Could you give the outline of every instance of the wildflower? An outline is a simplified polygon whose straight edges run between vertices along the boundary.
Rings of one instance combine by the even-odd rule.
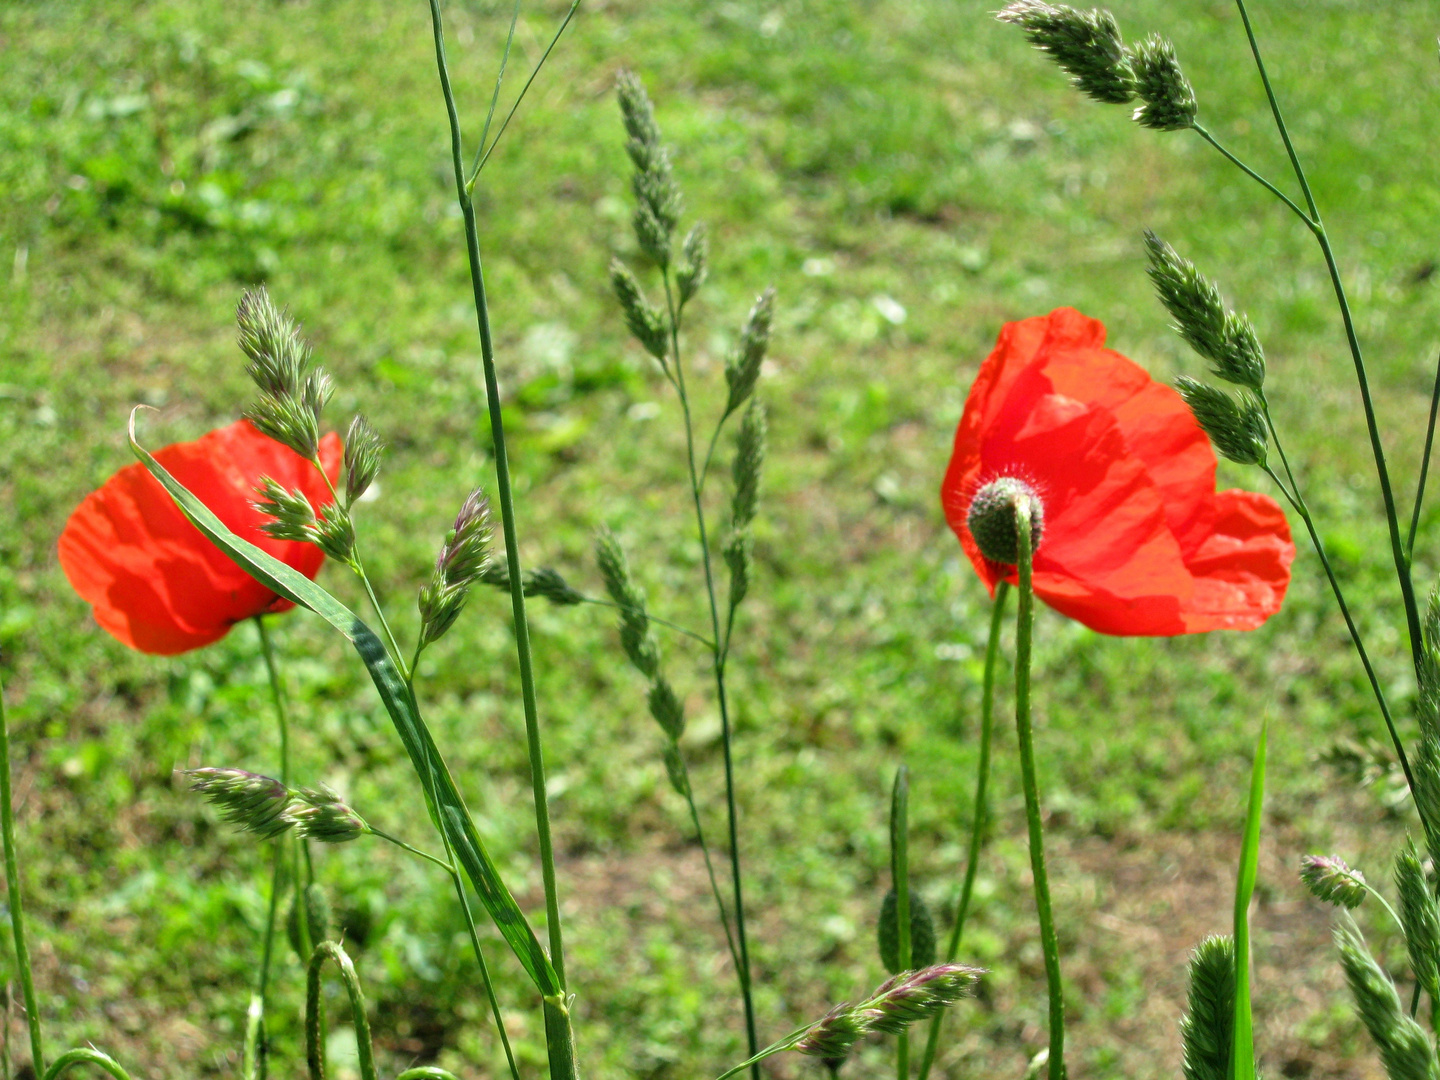
[[[292,606],[239,568],[186,520],[161,485],[138,463],[123,468],[83,500],[68,521],[59,540],[59,561],[74,590],[92,605],[97,623],[123,643],[142,652],[169,656],[201,647],[222,638],[235,623],[254,615],[285,610]],[[157,460],[219,517],[231,531],[312,579],[324,561],[324,553],[313,544],[273,538],[261,530],[267,519],[250,503],[262,476],[274,477],[287,488],[298,489],[318,508],[332,502],[328,487],[313,465],[242,420],[188,443],[170,445],[155,453]],[[340,437],[329,433],[319,443],[320,458],[329,476],[338,479],[342,454]]]
[[[1215,491],[1216,458],[1208,439],[1179,395],[1124,357],[1104,348],[1104,324],[1064,307],[1046,315],[1006,325],[970,391],[941,493],[946,516],[987,588],[1018,578],[1001,545],[984,554],[969,520],[978,503],[994,517],[997,489],[1009,485],[1012,504],[1018,496],[1027,501],[1035,546],[1034,589],[1055,610],[1105,634],[1166,636],[1214,630],[1255,628],[1278,610],[1287,588],[1294,548],[1284,514],[1272,498],[1248,491]]]

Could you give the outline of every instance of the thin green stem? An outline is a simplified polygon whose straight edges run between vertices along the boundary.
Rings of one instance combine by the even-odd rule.
[[[731,414],[728,410],[717,423],[709,443],[700,474],[698,485],[702,493],[712,464],[714,454],[718,441],[726,422]]]
[[[0,827],[3,831],[6,880],[13,938],[31,1044],[33,1070],[36,1075],[46,1075],[41,1026],[26,938],[23,908],[23,888],[21,882],[14,819],[8,728],[4,707],[3,687],[0,687]]]
[[[812,1024],[794,1030],[784,1038],[757,1052],[749,1058],[721,1074],[715,1080],[727,1080],[748,1068],[755,1069],[761,1061],[776,1054],[792,1049],[814,1025]]]
[[[688,471],[700,545],[715,647],[711,654],[722,726],[722,742],[725,776],[727,819],[731,857],[732,885],[739,964],[738,972],[744,1008],[748,1047],[753,1055],[758,1046],[744,907],[733,764],[733,733],[728,707],[725,677],[726,656],[721,652],[721,632],[712,561],[696,463],[693,421],[686,389],[679,340],[679,319],[667,266],[662,273],[664,283],[674,363],[675,383],[682,407],[686,439]],[[760,1080],[757,1064],[752,1069],[753,1080]]]
[[[979,754],[973,815],[967,863],[954,923],[946,950],[945,962],[953,962],[958,954],[968,913],[988,819],[987,794],[993,726],[994,691],[1004,610],[1010,589],[1008,583],[1003,580],[996,585],[984,663]],[[941,1025],[949,1010],[941,1010],[932,1021],[919,1071],[919,1080],[926,1080],[937,1052]]]
[[[495,1026],[503,1047],[512,1080],[520,1080],[519,1074],[487,963],[484,957],[464,882],[458,870],[453,864],[454,854],[447,834],[441,833],[447,857],[452,861],[446,868],[457,894],[468,933],[481,975],[482,984],[485,990]]]
[[[478,172],[483,150],[488,140],[489,131],[494,117],[518,22],[521,0],[515,0],[512,15],[492,96],[477,145],[476,157],[472,165],[472,175]]]
[[[1309,208],[1313,232],[1324,256],[1340,311],[1357,378],[1389,532],[1393,558],[1404,604],[1414,666],[1418,674],[1424,664],[1424,644],[1419,608],[1411,578],[1408,555],[1403,539],[1393,491],[1361,350],[1336,260],[1314,198],[1294,147],[1265,67],[1244,1],[1236,0],[1256,64],[1279,132]]]
[[[262,1080],[267,1077],[269,1049],[265,1018],[269,979],[272,963],[281,889],[283,885],[285,837],[274,839],[271,881],[272,885],[262,946],[262,957],[257,986],[248,1013],[245,1045],[246,1075]],[[267,673],[279,738],[280,781],[288,788],[290,781],[289,731],[287,706],[271,640],[263,616],[256,616],[254,620]]]
[[[1313,548],[1320,561],[1375,698],[1410,789],[1415,791],[1415,784],[1403,743],[1398,733],[1386,698],[1355,621],[1308,507],[1295,482],[1268,411],[1262,399],[1262,404],[1273,441],[1291,481],[1291,488],[1286,485],[1268,464],[1263,467],[1304,523]],[[1416,808],[1423,821],[1424,814],[1416,800]]]
[[[410,679],[410,670],[406,667],[398,642],[389,625],[381,605],[366,571],[359,550],[358,541],[352,541],[348,566],[361,582],[379,623],[392,659],[406,681]],[[337,489],[317,456],[310,460],[320,474],[330,492],[334,505],[341,505]]]
[[[325,1074],[322,1047],[323,1015],[320,999],[321,970],[326,959],[334,959],[349,995],[358,1054],[358,1063],[361,1080],[377,1080],[373,1056],[373,1046],[363,991],[350,958],[339,943],[327,941],[318,944],[309,956],[307,975],[306,1023],[305,1027],[307,1060],[311,1080],[323,1080]]]
[[[545,779],[545,770],[519,552],[519,543],[492,335],[481,260],[475,211],[465,175],[460,123],[446,63],[442,18],[438,0],[429,0],[439,81],[447,112],[451,139],[451,152],[458,202],[462,213],[494,450],[497,486],[512,601],[513,620],[544,889],[551,960],[562,989],[566,986],[564,947]],[[574,1044],[569,1007],[562,998],[543,1002],[552,1080],[572,1080],[575,1076]]]
[[[430,862],[451,874],[456,871],[452,864],[413,846],[392,835],[370,825],[367,830],[372,834],[406,851]]]
[[[74,1065],[83,1063],[96,1066],[108,1073],[115,1080],[131,1080],[126,1070],[107,1054],[91,1048],[77,1048],[66,1052],[56,1059],[43,1074],[43,1080],[55,1080]]]
[[[685,798],[688,806],[707,870],[707,875],[723,928],[731,958],[738,972],[740,965],[739,954],[731,926],[729,917],[718,882],[709,846],[706,840],[692,792],[689,785],[687,767]],[[680,762],[684,767],[683,757]]]
[[[1272,193],[1294,212],[1312,231],[1316,228],[1316,224],[1309,214],[1270,181],[1261,175],[1227,149],[1205,128],[1198,123],[1193,125],[1194,131],[1233,164]]]
[[[480,149],[484,151],[473,169],[470,177],[465,186],[467,191],[472,189],[480,173],[508,127],[534,81],[571,21],[582,0],[572,0],[572,3],[554,36],[531,73],[488,148],[483,147],[483,138]]]
[[[1064,1053],[1064,1007],[1057,939],[1054,927],[1044,850],[1043,829],[1034,757],[1030,697],[1031,651],[1034,597],[1032,580],[1031,509],[1028,503],[1017,507],[1016,528],[1019,552],[1019,593],[1016,639],[1016,718],[1034,890],[1049,997],[1049,1080],[1065,1080]]]
[[[1413,550],[1421,513],[1437,422],[1437,412],[1440,412],[1440,354],[1437,354],[1437,369],[1432,391],[1432,398],[1419,477],[1406,544],[1407,559],[1413,560]]]
[[[908,772],[903,764],[897,769],[892,792],[891,835],[892,867],[892,884],[896,894],[897,952],[898,970],[902,972],[911,970],[913,960],[911,930],[911,909],[908,862]],[[897,1033],[896,1050],[896,1080],[909,1080],[909,1045],[908,1028]]]
[[[656,616],[648,611],[643,612],[650,622],[662,625],[694,640],[703,645],[713,653],[716,647],[715,643],[701,634],[677,623]],[[579,603],[612,608],[623,611],[629,610],[626,606],[607,600],[587,596],[580,599]]]

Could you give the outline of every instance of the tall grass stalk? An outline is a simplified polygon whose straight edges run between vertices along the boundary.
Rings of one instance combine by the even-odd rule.
[[[3,686],[0,686],[0,824],[3,834],[7,896],[17,964],[30,1038],[33,1073],[38,1076],[46,1075],[41,1027],[25,931],[23,895],[15,833],[8,731],[4,702]]]
[[[688,475],[701,552],[712,631],[711,663],[720,713],[732,892],[735,922],[735,949],[737,956],[737,975],[741,989],[749,1054],[756,1055],[759,1047],[754,1006],[743,890],[733,763],[733,728],[728,705],[726,670],[730,640],[729,625],[723,636],[702,495],[704,482],[697,468],[693,419],[687,390],[680,346],[680,315],[674,300],[669,266],[662,268],[674,365],[674,384],[681,403],[685,429]],[[752,1078],[759,1080],[758,1062],[751,1067]],[[717,427],[716,437],[724,421],[723,416]],[[734,612],[732,607],[729,620],[732,626]]]
[[[552,1080],[573,1080],[576,1075],[573,1034],[567,997],[564,951],[535,684],[519,554],[519,542],[490,321],[482,267],[475,210],[465,171],[461,127],[446,60],[440,0],[429,0],[438,75],[450,129],[452,160],[459,204],[462,213],[494,450],[498,500],[506,551],[520,681],[544,889],[551,962],[561,985],[561,993],[543,1000]]]

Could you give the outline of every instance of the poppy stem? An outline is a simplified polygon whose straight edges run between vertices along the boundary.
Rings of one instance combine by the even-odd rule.
[[[1262,58],[1244,0],[1236,0],[1255,62],[1279,132],[1308,207],[1312,231],[1320,247],[1331,279],[1352,357],[1377,473],[1391,544],[1393,559],[1404,605],[1414,667],[1418,677],[1424,664],[1424,640],[1419,609],[1410,572],[1409,555],[1402,536],[1395,500],[1360,345],[1336,260],[1314,198],[1291,139]]]
[[[1044,851],[1043,829],[1034,757],[1030,699],[1031,651],[1034,600],[1031,507],[1028,499],[1020,499],[1016,507],[1016,532],[1019,551],[1019,590],[1016,637],[1015,704],[1023,790],[1025,800],[1034,891],[1047,981],[1049,1004],[1049,1045],[1048,1080],[1065,1080],[1064,1053],[1064,1007],[1057,939],[1055,933]]]
[[[44,1076],[45,1072],[41,1027],[25,933],[22,890],[15,833],[11,783],[8,726],[5,713],[2,687],[0,687],[0,825],[3,829],[3,836],[7,893],[17,965],[19,972],[30,1039],[34,1076]]]
[[[722,743],[737,953],[737,973],[743,1002],[748,1049],[753,1057],[759,1048],[753,998],[744,906],[732,753],[733,733],[728,707],[725,675],[728,647],[728,633],[722,637],[713,569],[696,459],[694,428],[685,383],[679,341],[679,314],[675,305],[668,266],[662,273],[665,289],[674,364],[674,382],[682,407],[686,439],[689,478],[697,525],[713,634],[711,655],[722,727]],[[753,1080],[760,1080],[758,1062],[750,1067]]]
[[[1002,580],[996,586],[984,663],[979,758],[968,858],[955,918],[945,956],[945,963],[953,963],[958,954],[969,909],[988,817],[987,794],[993,726],[994,689],[1003,616],[1010,589],[1009,583]],[[941,1027],[948,1010],[941,1010],[932,1021],[919,1069],[919,1080],[926,1080],[937,1051]]]
[[[550,958],[562,992],[542,1000],[551,1080],[574,1080],[577,1072],[571,1014],[567,999],[564,944],[550,825],[543,750],[520,559],[520,549],[503,421],[502,406],[473,200],[466,176],[460,121],[448,70],[440,0],[429,0],[438,78],[447,113],[457,200],[462,214],[493,446],[497,499],[500,510],[512,602],[513,621],[545,902]]]

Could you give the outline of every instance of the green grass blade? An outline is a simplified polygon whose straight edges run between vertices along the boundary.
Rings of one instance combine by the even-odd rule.
[[[314,582],[252,544],[234,535],[216,516],[167,472],[136,440],[133,412],[130,423],[130,444],[137,457],[169,493],[185,516],[216,546],[250,575],[286,599],[321,616],[350,641],[364,662],[421,781],[433,820],[444,832],[491,917],[542,994],[550,997],[560,993],[559,978],[525,917],[501,879],[407,686],[391,661],[381,641],[358,616]]]
[[[1234,916],[1235,966],[1235,1012],[1230,1070],[1231,1080],[1255,1080],[1255,1070],[1250,983],[1250,954],[1248,910],[1257,879],[1259,843],[1264,790],[1267,725],[1262,725],[1253,760],[1247,815],[1237,880]]]

